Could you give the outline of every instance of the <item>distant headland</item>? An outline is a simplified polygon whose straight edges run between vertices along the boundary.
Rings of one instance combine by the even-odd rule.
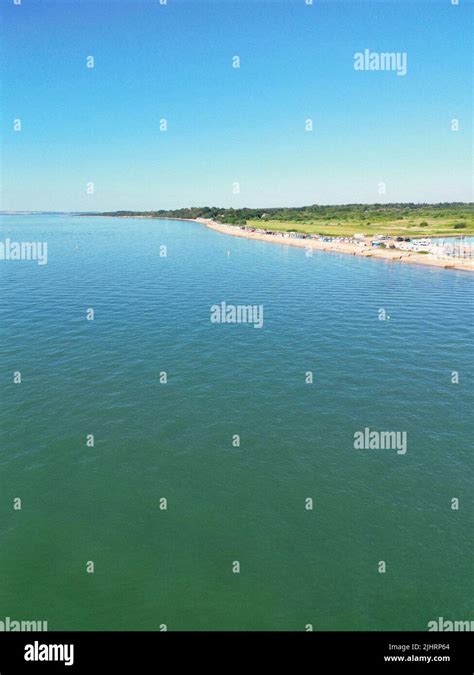
[[[129,211],[125,210],[85,214],[121,217],[171,218],[193,220],[198,218],[212,220],[218,223],[269,229],[273,231],[279,231],[326,236],[338,236],[349,237],[362,232],[370,237],[379,234],[390,236],[398,236],[449,237],[463,235],[474,236],[474,203],[450,203],[426,204],[407,203],[326,205],[315,205],[296,207],[244,208],[200,207],[189,207],[171,210]]]
[[[85,214],[85,215],[133,218],[177,219],[196,221],[224,234],[307,248],[309,256],[315,249],[395,261],[470,271],[474,271],[474,247],[470,241],[474,233],[474,203],[448,203],[430,204],[396,203],[389,204],[312,205],[300,207],[255,209],[247,208],[194,207],[171,210],[144,211],[121,211]]]

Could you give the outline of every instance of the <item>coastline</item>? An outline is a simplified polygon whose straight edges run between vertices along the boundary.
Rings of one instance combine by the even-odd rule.
[[[297,239],[278,235],[250,232],[241,229],[237,226],[225,225],[209,219],[198,218],[194,219],[181,219],[200,223],[211,229],[228,235],[286,245],[295,246],[302,248],[341,253],[369,258],[375,258],[404,263],[426,265],[440,268],[460,270],[474,272],[474,260],[463,259],[445,260],[439,259],[431,253],[421,254],[416,252],[373,248],[365,244],[357,244],[338,242],[327,242],[311,239]]]

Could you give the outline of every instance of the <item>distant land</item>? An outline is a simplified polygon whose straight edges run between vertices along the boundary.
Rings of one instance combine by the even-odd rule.
[[[34,211],[28,210],[30,211],[22,210],[0,210],[0,216],[3,215],[82,215],[82,212],[76,211]]]
[[[433,204],[399,203],[379,204],[314,205],[298,207],[242,208],[238,209],[217,207],[191,207],[169,210],[133,211],[121,210],[112,212],[88,213],[81,215],[190,219],[203,218],[226,224],[265,228],[274,231],[296,232],[326,236],[351,236],[358,232],[370,236],[381,234],[392,236],[402,235],[415,236],[447,236],[474,235],[474,203],[453,202]]]

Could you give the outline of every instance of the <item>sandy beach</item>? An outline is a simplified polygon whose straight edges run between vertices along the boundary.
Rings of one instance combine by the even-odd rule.
[[[209,228],[228,235],[286,245],[295,246],[302,248],[334,252],[399,262],[432,266],[474,272],[474,260],[464,259],[440,259],[430,253],[420,253],[408,251],[375,248],[366,243],[360,244],[337,242],[325,242],[320,240],[291,238],[281,235],[267,234],[243,230],[236,226],[221,224],[209,219],[197,218],[194,222],[199,222]]]

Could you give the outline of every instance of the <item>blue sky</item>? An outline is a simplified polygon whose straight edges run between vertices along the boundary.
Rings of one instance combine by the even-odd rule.
[[[2,0],[1,111],[2,166],[1,210],[95,210],[176,208],[189,205],[267,206],[363,202],[426,201],[472,201],[472,53],[472,2],[464,0],[453,6],[450,0],[349,0],[314,0],[312,7],[303,0],[169,0],[165,6],[158,0],[25,0],[18,7],[10,0]],[[407,75],[389,71],[355,71],[353,55],[366,49],[372,52],[407,52]],[[460,131],[451,131],[451,119],[459,119]],[[13,131],[13,119],[21,119],[21,132]],[[313,132],[304,131],[307,118],[313,119]],[[86,68],[86,57],[94,56],[94,69]],[[235,55],[240,56],[240,69],[231,67]],[[162,118],[167,119],[167,132],[159,132]],[[94,194],[86,194],[87,183],[94,182]],[[385,196],[378,191],[381,182],[386,184]],[[234,194],[234,183],[239,183],[240,194]]]

